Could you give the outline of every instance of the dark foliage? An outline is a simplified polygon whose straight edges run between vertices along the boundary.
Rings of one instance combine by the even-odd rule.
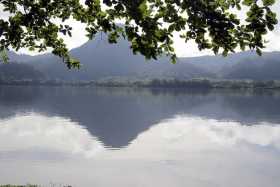
[[[69,68],[74,67],[80,68],[80,63],[69,55],[68,50],[63,40],[59,37],[59,33],[66,35],[71,36],[71,26],[64,23],[71,18],[81,23],[87,24],[86,33],[90,40],[94,38],[96,33],[105,32],[108,36],[109,43],[117,43],[119,37],[121,36],[129,41],[131,50],[135,53],[139,53],[143,55],[148,59],[156,59],[163,54],[169,55],[174,63],[176,62],[176,56],[173,46],[173,35],[177,32],[181,33],[181,37],[187,42],[194,39],[200,50],[207,49],[211,49],[216,55],[221,49],[224,56],[233,51],[238,47],[244,50],[247,47],[254,49],[260,54],[265,42],[263,37],[269,30],[273,30],[277,23],[276,14],[270,9],[276,0],[172,0],[102,0],[86,0],[82,1],[76,0],[59,0],[54,1],[48,0],[0,0],[0,4],[4,11],[10,14],[9,20],[0,19],[0,46],[2,53],[2,60],[7,62],[7,57],[3,51],[7,49],[13,48],[17,50],[21,48],[27,48],[34,50],[45,51],[49,46],[53,49],[52,53],[62,58]],[[236,15],[229,10],[240,10],[242,4],[248,8],[246,22],[242,23]],[[124,20],[124,25],[121,26],[117,24],[119,19]],[[102,2],[107,7],[102,9]],[[62,23],[56,23],[57,19]]]

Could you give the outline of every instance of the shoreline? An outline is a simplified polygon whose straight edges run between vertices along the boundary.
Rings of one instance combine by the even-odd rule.
[[[173,79],[171,80],[160,79],[144,80],[140,80],[132,81],[126,80],[108,79],[110,80],[74,81],[48,80],[39,81],[37,80],[18,80],[4,81],[0,81],[0,86],[21,86],[56,87],[61,87],[65,86],[74,87],[93,87],[100,88],[98,87],[115,88],[137,88],[176,89],[194,89],[217,90],[222,90],[226,89],[233,90],[280,90],[280,81],[278,80],[259,81],[251,80],[216,80],[202,79],[180,80]]]

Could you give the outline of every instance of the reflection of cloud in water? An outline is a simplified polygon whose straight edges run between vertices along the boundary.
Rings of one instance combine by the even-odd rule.
[[[46,151],[70,154],[82,154],[87,157],[91,157],[103,149],[102,145],[98,141],[92,137],[88,131],[76,123],[68,119],[63,118],[59,117],[49,117],[34,113],[22,116],[18,115],[12,118],[0,121],[0,151],[11,152],[16,150],[29,151],[42,150]]]
[[[237,146],[242,146],[247,145],[265,147],[263,146],[273,147],[280,151],[280,126],[275,125],[268,123],[264,123],[257,125],[249,126],[241,125],[237,122],[222,121],[180,115],[168,120],[165,120],[155,125],[147,131],[142,133],[125,148],[115,152],[106,152],[111,156],[115,154],[114,156],[133,157],[137,155],[141,157],[160,156],[163,152],[167,152],[174,149],[178,152],[202,152],[208,150],[228,149]],[[22,116],[19,115],[9,119],[0,121],[0,150],[5,152],[22,151],[29,151],[34,152],[38,151],[49,152],[64,154],[81,154],[88,158],[96,156],[96,153],[105,151],[103,144],[90,134],[87,129],[74,122],[69,119],[58,117],[49,117],[34,113]],[[150,154],[149,150],[154,153]]]
[[[203,139],[207,139],[207,141],[221,145],[236,145],[240,143],[247,143],[264,146],[270,146],[272,145],[280,149],[280,127],[269,123],[264,123],[256,125],[249,126],[241,125],[237,122],[225,121],[219,121],[211,119],[206,119],[195,117],[191,117],[177,116],[176,118],[162,122],[160,125],[163,133],[163,137],[169,140],[179,140],[186,138],[190,138],[193,140],[204,137]]]
[[[165,120],[160,123],[155,125],[147,131],[139,135],[135,140],[130,143],[132,144],[126,148],[126,153],[134,153],[134,155],[148,156],[153,155],[153,156],[166,157],[166,154],[172,153],[200,153],[210,151],[236,151],[246,146],[247,149],[260,149],[265,147],[280,151],[280,125],[265,123],[250,126],[242,125],[238,122],[224,121],[219,121],[211,119],[207,119],[180,115],[168,120]]]
[[[126,147],[119,150],[105,150],[103,144],[98,142],[88,131],[78,124],[67,119],[59,117],[48,117],[35,113],[25,116],[18,116],[0,122],[0,157],[3,152],[11,152],[11,157],[16,150],[20,155],[28,149],[32,155],[38,151],[51,152],[55,154],[72,155],[78,156],[59,162],[45,162],[45,154],[40,157],[41,161],[34,164],[31,156],[28,160],[20,159],[9,162],[0,159],[0,181],[4,183],[18,183],[29,182],[43,184],[52,181],[60,181],[76,186],[120,186],[124,187],[133,186],[145,186],[149,187],[158,186],[164,187],[177,186],[215,187],[220,186],[234,187],[239,186],[248,186],[261,187],[265,186],[276,187],[280,186],[279,175],[280,162],[279,153],[271,150],[280,149],[280,126],[267,123],[254,126],[243,126],[237,122],[225,122],[189,116],[177,116],[172,119],[162,121],[141,134]],[[20,173],[18,168],[23,168],[25,172]]]

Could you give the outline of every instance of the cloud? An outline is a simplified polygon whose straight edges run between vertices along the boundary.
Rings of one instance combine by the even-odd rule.
[[[269,43],[265,46],[268,47],[264,50],[267,51],[280,51],[280,41],[279,43],[280,39],[280,1],[276,1],[276,3],[274,7],[273,6],[273,10],[277,13],[278,24],[273,32],[268,33],[267,37],[266,35],[266,41],[267,39]]]
[[[72,28],[72,37],[66,36],[65,36],[62,34],[58,35],[62,38],[63,38],[69,49],[77,48],[83,44],[88,41],[88,39],[85,34],[85,25],[78,22],[74,20],[67,20],[69,21],[65,21],[64,24],[67,24],[71,26]],[[18,52],[18,53],[23,54],[35,55],[42,54],[42,53],[36,52],[31,52],[27,49],[20,49]],[[48,49],[48,50],[44,52],[45,53],[51,52],[51,49]]]

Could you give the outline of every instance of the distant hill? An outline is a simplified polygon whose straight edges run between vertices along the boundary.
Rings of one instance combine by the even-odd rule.
[[[41,80],[45,78],[43,73],[37,70],[32,66],[27,64],[10,63],[8,64],[1,64],[0,67],[0,81],[6,81],[23,80]]]
[[[83,67],[79,70],[68,70],[61,60],[50,54],[39,55],[34,57],[26,55],[19,55],[12,52],[9,55],[12,61],[23,62],[33,66],[37,70],[44,73],[46,78],[50,79],[73,80],[84,80],[103,79],[109,77],[140,78],[174,78],[181,79],[204,78],[240,79],[252,79],[257,80],[280,79],[280,52],[264,53],[263,57],[258,57],[255,53],[250,51],[233,54],[227,57],[217,56],[207,56],[188,58],[182,58],[178,59],[178,63],[174,65],[170,63],[168,57],[163,57],[157,60],[146,61],[141,55],[133,55],[126,41],[120,40],[118,44],[108,44],[106,38],[98,36],[94,41],[90,41],[79,47],[71,50],[71,54],[76,58],[80,60]]]
[[[222,77],[228,79],[242,79],[263,80],[280,80],[280,53],[278,52],[272,52],[270,53],[266,53],[261,57],[252,56],[248,56],[242,59],[237,63],[230,67],[225,68],[221,70]]]
[[[185,79],[205,77],[215,78],[215,74],[209,71],[189,63],[184,63],[178,62],[178,64],[174,65],[169,62],[169,58],[162,58],[157,61],[153,60],[147,61],[140,55],[133,55],[126,41],[121,41],[116,45],[108,44],[106,39],[97,38],[95,41],[90,41],[78,48],[71,50],[71,55],[80,60],[82,64],[82,68],[79,70],[68,70],[61,60],[52,55],[48,54],[32,57],[31,58],[25,55],[16,55],[15,53],[11,53],[11,60],[30,64],[40,71],[45,73],[46,77],[51,79],[74,80],[85,80],[100,79],[108,77],[145,78],[149,77],[152,78],[180,78]]]

